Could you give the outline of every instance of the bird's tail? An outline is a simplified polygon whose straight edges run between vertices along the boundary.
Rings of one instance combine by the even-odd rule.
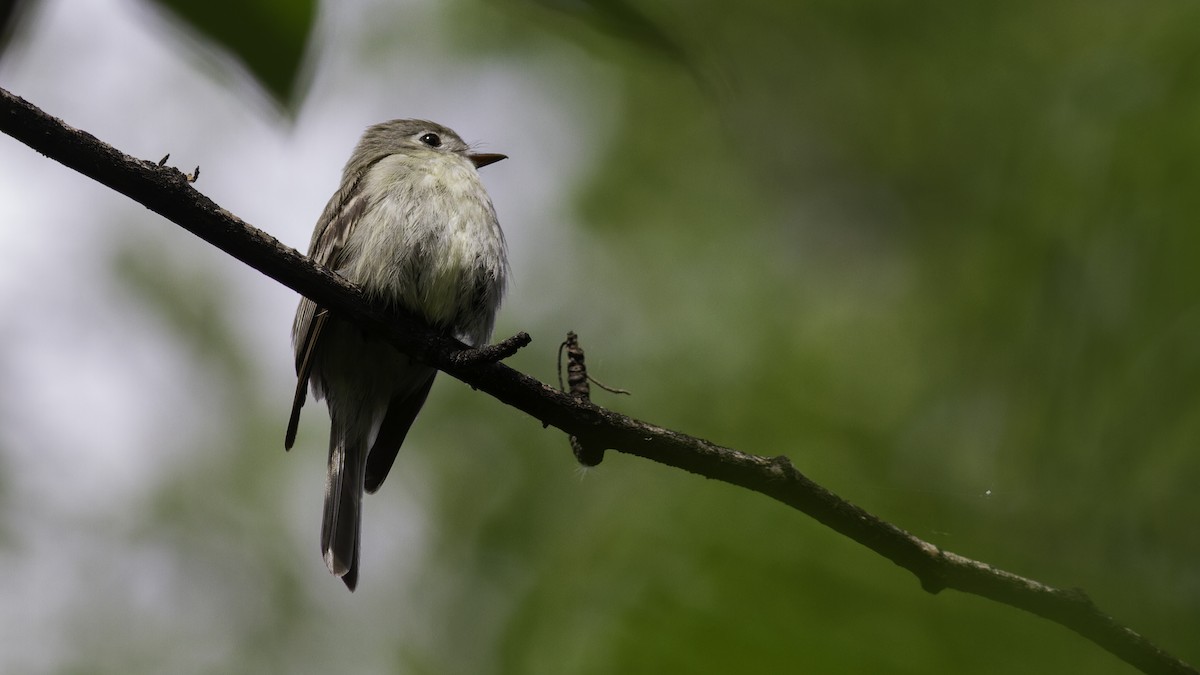
[[[323,556],[329,571],[340,578],[352,592],[356,587],[359,567],[360,530],[367,450],[367,439],[350,425],[340,424],[339,416],[332,415],[321,541]]]

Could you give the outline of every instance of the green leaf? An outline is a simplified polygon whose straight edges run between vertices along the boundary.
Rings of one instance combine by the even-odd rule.
[[[292,109],[300,87],[304,54],[315,16],[315,0],[209,0],[205,2],[190,0],[151,0],[201,36],[203,40],[227,52],[243,65],[276,102],[285,109]]]
[[[13,39],[18,33],[18,29],[22,27],[27,16],[33,5],[32,0],[0,0],[0,56],[7,49]]]

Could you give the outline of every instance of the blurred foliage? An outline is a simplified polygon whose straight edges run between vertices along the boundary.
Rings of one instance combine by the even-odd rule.
[[[787,454],[811,477],[902,527],[949,549],[1052,584],[1085,588],[1101,607],[1194,664],[1200,662],[1200,534],[1191,522],[1199,511],[1200,274],[1196,265],[1200,132],[1200,52],[1193,34],[1200,7],[1192,2],[776,2],[459,2],[445,8],[456,42],[480,62],[499,52],[534,62],[554,58],[564,39],[609,63],[623,87],[604,153],[575,203],[585,228],[571,303],[532,326],[518,318],[537,298],[510,296],[499,330],[528,329],[545,348],[521,351],[511,365],[551,378],[552,345],[568,327],[579,331],[594,375],[635,395],[597,402],[759,455]],[[353,642],[366,628],[386,636],[384,651],[356,651],[343,670],[427,673],[1130,672],[1124,664],[1062,628],[987,601],[950,592],[929,597],[907,573],[768,499],[612,452],[594,471],[579,472],[563,436],[447,379],[436,387],[388,486],[367,502],[367,521],[378,521],[401,493],[425,505],[428,546],[403,587],[372,549],[387,546],[367,536],[363,584],[346,622],[331,621],[326,589],[338,584],[289,558],[286,537],[268,535],[290,505],[274,476],[324,452],[320,407],[310,403],[298,457],[275,457],[290,387],[246,378],[251,360],[222,325],[220,289],[201,294],[190,273],[125,252],[116,259],[121,278],[176,331],[197,362],[212,365],[231,405],[221,452],[199,453],[194,472],[162,489],[146,522],[176,534],[193,571],[241,638],[221,660],[220,671],[319,670],[321,650]],[[197,24],[220,45],[244,41],[243,25],[218,18]],[[304,44],[310,17],[276,25],[285,45]],[[258,54],[234,49],[253,72],[278,72]]]
[[[684,49],[671,36],[666,28],[644,13],[643,8],[622,0],[538,0],[538,4],[575,19],[582,25],[627,44],[641,47],[664,56],[680,64],[687,65],[687,56]]]
[[[638,11],[681,48],[686,66],[600,38],[615,25],[606,17],[582,27],[578,19],[606,4],[582,2],[568,19],[536,2],[485,9],[467,2],[457,14],[465,45],[491,39],[536,60],[541,45],[528,31],[571,37],[621,70],[625,108],[579,207],[597,246],[573,312],[585,345],[606,354],[604,378],[636,391],[635,398],[611,402],[640,416],[761,454],[789,453],[804,472],[938,544],[1050,582],[1087,588],[1102,605],[1195,663],[1200,533],[1174,514],[1196,513],[1199,343],[1195,229],[1200,55],[1188,30],[1200,8],[1184,1],[1146,7],[1129,3],[765,3],[646,2]],[[1127,671],[1125,666],[1058,629],[959,597],[924,597],[906,576],[770,503],[682,476],[668,476],[618,457],[585,481],[619,482],[620,505],[571,518],[565,527],[590,534],[531,545],[506,537],[502,550],[532,546],[521,562],[542,570],[505,637],[508,672],[640,672],[771,672],[801,664],[827,672]]]

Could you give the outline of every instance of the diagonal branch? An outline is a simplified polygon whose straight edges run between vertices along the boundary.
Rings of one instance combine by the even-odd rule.
[[[758,492],[797,509],[912,572],[931,594],[948,587],[1017,607],[1065,626],[1146,673],[1195,673],[1199,672],[1099,610],[1083,591],[1055,588],[944,550],[874,516],[808,479],[784,456],[771,458],[748,454],[612,412],[560,391],[497,362],[529,342],[523,332],[494,348],[471,350],[456,340],[439,335],[412,318],[384,311],[370,303],[359,288],[224,210],[194,189],[179,170],[128,156],[87,133],[68,126],[20,98],[0,88],[0,129],[33,149],[137,201],[264,274],[390,340],[399,349],[596,448],[610,448]]]

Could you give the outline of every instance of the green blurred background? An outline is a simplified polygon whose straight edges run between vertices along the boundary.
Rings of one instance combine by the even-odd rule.
[[[204,169],[198,189],[301,250],[361,127],[388,117],[431,116],[513,158],[483,172],[508,232],[517,279],[496,331],[535,337],[509,364],[551,382],[557,345],[567,330],[578,330],[593,375],[634,395],[594,394],[601,405],[759,455],[787,454],[805,474],[893,523],[948,549],[1054,585],[1084,588],[1102,608],[1187,661],[1200,663],[1200,395],[1200,229],[1200,5],[1187,1],[932,2],[492,1],[175,3],[47,0],[25,4],[0,67],[0,84],[131,153]],[[1,137],[3,200],[0,350],[0,564],[6,566],[0,664],[7,672],[706,673],[1132,673],[1132,669],[1062,627],[972,596],[924,593],[909,573],[769,499],[616,453],[587,473],[576,468],[564,436],[446,377],[435,389],[387,486],[367,501],[362,581],[353,596],[324,571],[316,546],[327,422],[322,405],[309,403],[298,448],[285,456],[281,438],[293,384],[287,335],[295,296],[139,208]]]

